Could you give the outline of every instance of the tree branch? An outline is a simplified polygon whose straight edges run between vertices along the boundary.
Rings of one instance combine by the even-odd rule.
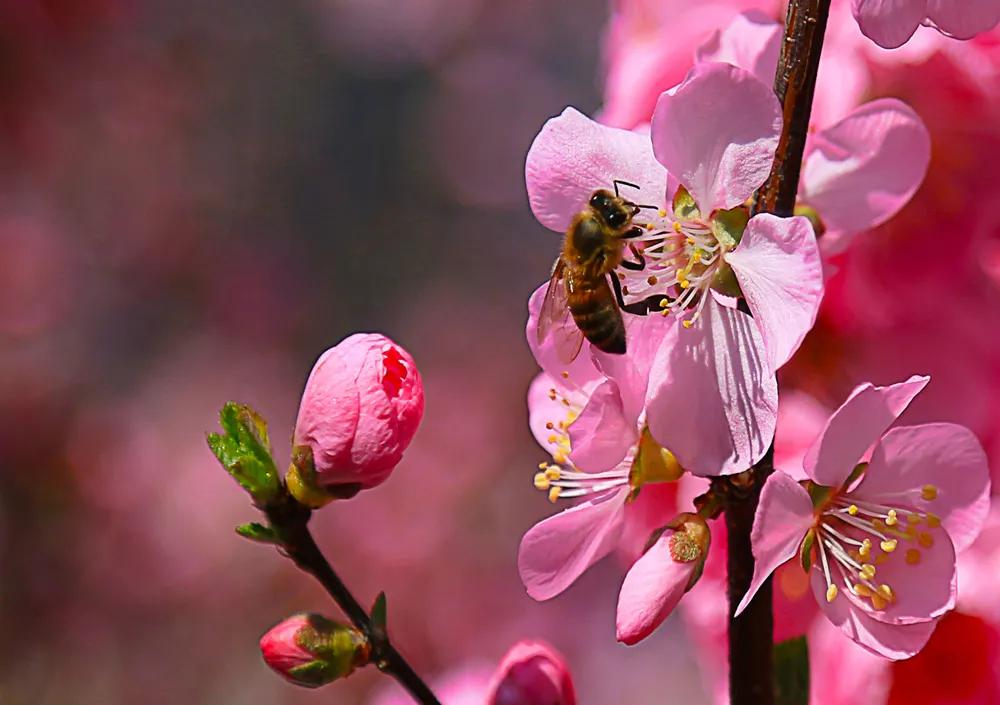
[[[735,608],[750,585],[754,567],[750,535],[761,490],[766,479],[773,471],[773,443],[764,458],[750,471],[731,478],[726,489],[727,563],[729,611],[729,688],[731,705],[774,705],[772,584],[769,578],[762,586],[754,599],[740,617],[732,617]],[[823,41],[829,12],[830,0],[790,0],[787,13],[784,38],[775,80],[775,91],[782,105],[783,125],[770,175],[756,195],[754,210],[786,217],[793,215]]]
[[[373,661],[379,669],[391,675],[409,692],[416,702],[426,705],[440,705],[438,699],[405,659],[391,644],[387,634],[373,627],[369,614],[356,599],[328,562],[315,542],[307,525],[312,511],[294,500],[286,491],[280,499],[263,508],[271,526],[281,542],[280,546],[301,570],[310,574],[318,580],[356,628],[366,636],[372,649]]]

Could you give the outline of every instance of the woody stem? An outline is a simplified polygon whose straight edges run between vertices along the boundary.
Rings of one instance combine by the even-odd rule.
[[[727,488],[726,516],[728,557],[729,639],[729,690],[731,705],[774,705],[773,648],[773,616],[771,579],[766,580],[748,607],[738,618],[732,616],[738,603],[749,587],[754,567],[750,535],[761,490],[766,479],[773,471],[773,443],[763,459],[747,472],[730,479]],[[775,91],[782,105],[783,125],[770,175],[756,195],[753,210],[787,217],[793,214],[819,64],[831,0],[789,0],[783,42],[775,80]]]

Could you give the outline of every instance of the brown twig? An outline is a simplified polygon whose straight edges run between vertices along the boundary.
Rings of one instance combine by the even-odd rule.
[[[391,644],[387,634],[378,629],[374,629],[369,615],[333,569],[315,542],[307,525],[312,511],[295,500],[285,491],[280,498],[263,508],[270,524],[280,542],[280,548],[302,570],[312,575],[318,580],[356,628],[360,630],[368,639],[372,652],[372,661],[381,670],[391,675],[409,692],[416,702],[426,705],[440,705],[439,700],[400,653]]]
[[[766,581],[746,610],[738,617],[732,617],[735,608],[750,585],[754,566],[750,536],[759,497],[764,483],[773,470],[773,444],[763,459],[751,470],[730,479],[727,489],[726,515],[728,560],[727,567],[730,616],[728,633],[729,643],[729,688],[731,705],[772,705],[774,701],[773,682],[773,616],[771,579]],[[819,63],[831,0],[790,0],[787,13],[784,38],[775,80],[775,91],[782,106],[783,126],[770,175],[757,194],[753,210],[786,217],[793,215]]]

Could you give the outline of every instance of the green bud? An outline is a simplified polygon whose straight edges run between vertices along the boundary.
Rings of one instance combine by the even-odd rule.
[[[225,433],[210,433],[207,437],[208,445],[222,465],[251,496],[257,505],[264,506],[276,499],[281,493],[280,479],[273,459],[265,420],[249,406],[228,401],[220,412],[220,423]]]
[[[368,664],[371,653],[370,646],[364,636],[355,628],[337,623],[317,614],[296,614],[270,629],[260,640],[260,647],[265,662],[280,675],[296,685],[314,688],[348,676],[357,668]]]

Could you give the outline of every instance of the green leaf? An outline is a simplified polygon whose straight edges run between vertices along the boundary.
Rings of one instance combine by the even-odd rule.
[[[777,644],[774,648],[775,705],[808,705],[810,684],[808,647],[806,639],[803,635]]]
[[[257,522],[246,523],[235,528],[237,534],[250,540],[263,543],[271,543],[278,544],[280,541],[272,529]]]
[[[371,623],[372,629],[377,635],[384,636],[387,632],[387,606],[386,597],[384,592],[380,592],[374,602],[371,611]]]
[[[209,433],[206,442],[221,464],[252,497],[258,505],[263,505],[275,499],[281,491],[280,478],[271,452],[266,423],[262,417],[249,406],[228,402],[220,412],[220,422],[225,434]]]

